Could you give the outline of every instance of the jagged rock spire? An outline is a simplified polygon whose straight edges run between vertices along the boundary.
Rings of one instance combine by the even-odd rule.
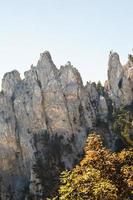
[[[11,97],[15,89],[15,87],[17,84],[17,83],[21,81],[20,74],[17,70],[15,70],[11,72],[5,74],[2,81],[2,90],[5,94],[6,95]]]

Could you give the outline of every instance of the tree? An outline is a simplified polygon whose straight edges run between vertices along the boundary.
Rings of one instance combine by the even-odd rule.
[[[62,171],[62,167],[64,171],[64,167],[60,159],[61,157],[62,148],[64,147],[61,140],[62,138],[60,137],[56,134],[52,136],[46,131],[38,133],[37,137],[37,139],[35,134],[34,138],[35,136],[34,140],[36,141],[36,143],[41,141],[42,143],[43,148],[41,150],[39,149],[35,154],[35,162],[32,168],[34,173],[35,173],[36,178],[40,181],[36,185],[37,190],[36,195],[36,199],[47,198],[51,198],[58,193],[58,189],[60,172]],[[41,190],[40,192],[40,188],[38,192],[38,188],[39,184],[41,186]],[[34,198],[33,194],[30,194],[31,198],[35,199]]]
[[[114,112],[113,117],[113,124],[112,126],[114,131],[121,136],[128,145],[133,147],[133,141],[131,135],[133,131],[133,113],[131,109],[126,110],[125,108],[122,108],[118,109],[118,110]]]
[[[129,54],[128,57],[129,61],[133,62],[133,55],[131,54]]]
[[[104,88],[101,83],[99,80],[96,86],[97,90],[99,94],[99,95],[104,96],[105,95]]]
[[[85,148],[85,155],[82,161],[71,171],[66,171],[62,173],[60,178],[61,180],[61,185],[59,191],[59,199],[62,200],[74,200],[72,199],[81,200],[120,200],[127,200],[131,198],[132,194],[132,189],[133,185],[132,181],[133,167],[132,169],[133,161],[133,149],[128,150],[124,150],[120,153],[113,153],[109,150],[103,147],[100,136],[95,134],[91,134],[88,138]]]

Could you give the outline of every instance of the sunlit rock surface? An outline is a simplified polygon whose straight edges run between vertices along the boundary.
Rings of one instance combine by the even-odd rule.
[[[98,91],[95,83],[88,82],[84,87],[81,76],[76,68],[74,68],[70,62],[58,69],[56,67],[52,60],[50,53],[46,51],[40,55],[40,58],[36,66],[32,65],[30,70],[26,71],[24,75],[24,79],[20,79],[20,74],[15,70],[4,75],[2,82],[2,90],[0,94],[0,174],[1,196],[2,200],[12,199],[15,200],[28,200],[27,194],[31,194],[34,200],[39,195],[40,200],[42,199],[46,189],[42,183],[41,177],[37,176],[36,168],[37,164],[41,165],[40,172],[42,166],[42,178],[43,176],[43,171],[47,172],[46,166],[54,171],[54,177],[58,174],[58,168],[62,168],[71,169],[75,164],[82,157],[84,145],[88,131],[96,128],[97,118],[102,122],[107,123],[109,111],[107,99],[102,95]],[[121,65],[118,54],[116,53],[112,53],[109,58],[108,80],[105,88],[106,92],[111,99],[113,104],[117,107],[121,105],[127,105],[132,102],[133,72],[133,66],[130,61],[124,66]],[[114,133],[103,133],[102,134],[109,148],[114,148],[113,144],[115,139]],[[51,159],[48,159],[50,154]]]
[[[89,93],[83,85],[79,72],[69,62],[58,70],[53,62],[49,52],[46,51],[41,54],[37,66],[31,66],[31,69],[25,73],[25,77],[22,81],[18,71],[13,71],[5,74],[2,83],[2,91],[0,95],[0,166],[2,181],[6,186],[2,188],[2,199],[5,200],[7,195],[14,194],[14,199],[23,199],[23,192],[31,180],[30,189],[34,195],[40,186],[35,186],[40,183],[35,177],[32,167],[36,161],[37,156],[45,160],[45,145],[41,144],[43,143],[42,135],[45,139],[45,132],[47,131],[50,137],[62,137],[62,144],[69,147],[63,149],[59,158],[61,163],[67,168],[71,168],[74,164],[76,159],[78,160],[82,151],[86,136],[87,130],[95,125],[96,117],[95,112],[89,98]]]
[[[122,65],[120,61],[119,56],[117,53],[111,53],[109,58],[109,62],[108,65],[109,65],[108,72],[108,79],[110,94],[110,96],[114,102],[116,106],[116,107],[120,107],[122,105],[124,106],[129,105],[132,103],[133,99],[133,62],[129,59],[126,65]]]

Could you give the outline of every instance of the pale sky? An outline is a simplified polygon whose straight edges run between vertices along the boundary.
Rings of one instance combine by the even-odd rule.
[[[118,52],[123,63],[127,60],[128,53],[132,53],[133,43],[133,0],[0,0],[0,81],[4,73],[16,69],[23,75],[23,72],[29,69],[31,64],[36,65],[38,59],[41,53],[46,50],[50,51],[54,62],[58,68],[59,67],[69,61],[78,69],[82,76],[84,83],[88,80],[95,81],[101,80],[102,82],[106,79],[109,50],[113,50]]]

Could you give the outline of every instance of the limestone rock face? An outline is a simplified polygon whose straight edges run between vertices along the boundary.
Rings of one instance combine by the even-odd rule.
[[[110,55],[109,60],[108,79],[105,84],[106,96],[102,90],[102,95],[98,90],[96,84],[89,82],[84,86],[80,75],[77,69],[69,62],[58,70],[53,61],[49,52],[46,51],[40,55],[40,58],[36,66],[32,65],[30,69],[24,73],[24,79],[21,79],[18,71],[13,71],[5,74],[2,81],[2,90],[0,93],[0,188],[2,200],[12,199],[15,200],[44,199],[46,192],[50,198],[51,191],[57,186],[53,184],[56,183],[61,169],[71,169],[79,160],[82,156],[83,152],[83,148],[88,131],[96,128],[97,118],[100,118],[100,130],[104,129],[103,124],[107,123],[107,118],[109,113],[112,108],[112,102],[117,107],[131,104],[133,99],[133,64],[130,59],[123,67],[120,62],[118,54],[114,53]],[[105,134],[101,130],[101,135],[104,137],[108,147],[112,149],[112,144],[115,144],[115,134],[110,132],[108,128]],[[51,180],[52,185],[48,186],[47,180]],[[30,198],[27,194],[31,195]],[[108,98],[110,97],[112,101]]]
[[[96,83],[92,82],[91,84],[91,82],[87,82],[86,86],[85,87],[89,97],[92,107],[93,105],[93,109],[94,109],[96,114],[97,114],[99,101],[100,96],[98,92],[96,87]]]
[[[118,101],[120,101],[119,96],[122,94],[121,89],[121,85],[123,73],[123,69],[121,64],[120,62],[119,55],[117,53],[114,53],[110,54],[108,65],[109,65],[108,74],[108,80],[111,93],[112,99],[114,99],[116,106],[119,106],[120,102]]]
[[[98,108],[98,111],[100,119],[101,120],[105,122],[107,122],[108,112],[109,112],[108,109],[107,103],[105,98],[102,96],[100,96]]]
[[[10,97],[11,97],[15,89],[15,87],[17,84],[17,83],[21,81],[20,75],[18,71],[15,70],[9,73],[6,73],[3,78],[2,83],[2,89],[4,93],[5,94]]]
[[[53,159],[57,166],[61,163],[66,168],[70,168],[74,165],[75,161],[79,159],[82,151],[86,136],[87,130],[92,128],[94,126],[96,119],[96,113],[94,108],[87,88],[83,86],[82,80],[78,71],[69,62],[58,70],[52,60],[50,53],[46,51],[40,55],[40,58],[36,66],[31,66],[31,69],[25,73],[25,77],[22,81],[18,71],[13,71],[5,74],[2,83],[2,91],[0,95],[0,171],[0,175],[2,178],[2,184],[6,186],[1,188],[2,192],[2,200],[5,200],[13,195],[14,200],[24,200],[24,191],[29,187],[33,196],[39,193],[40,196],[45,188],[44,188],[40,179],[38,179],[33,168],[34,167],[39,158],[43,164],[44,168],[47,163],[47,152],[51,152],[51,148],[55,147],[54,152],[59,151],[59,156],[55,155]],[[60,150],[57,149],[57,140],[60,145]],[[50,161],[52,166],[52,161]]]
[[[128,61],[126,65],[122,66],[122,65],[120,62],[119,55],[116,53],[112,53],[109,58],[109,61],[108,66],[109,64],[108,73],[108,78],[109,94],[114,103],[116,107],[120,107],[122,105],[124,106],[129,105],[132,103],[133,99],[133,62],[130,60]]]

